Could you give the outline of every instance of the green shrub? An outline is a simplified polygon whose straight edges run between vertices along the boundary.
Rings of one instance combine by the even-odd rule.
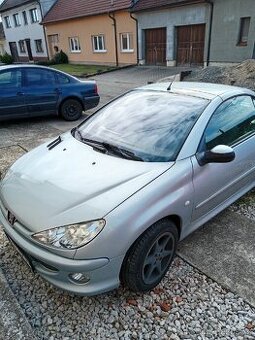
[[[4,55],[0,56],[0,61],[3,63],[8,64],[12,64],[14,60],[13,59],[13,58],[10,54],[6,53]]]
[[[62,50],[56,54],[52,60],[52,63],[55,64],[68,64],[69,60],[68,62],[68,57]]]
[[[39,61],[35,63],[38,65],[45,66],[49,66],[54,64],[53,60],[48,60],[44,61]]]

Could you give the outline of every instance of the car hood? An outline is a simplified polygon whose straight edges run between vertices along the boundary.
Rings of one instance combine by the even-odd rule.
[[[121,203],[136,192],[149,183],[169,168],[174,163],[151,163],[128,160],[107,155],[94,151],[91,147],[80,142],[69,133],[64,135],[63,141],[49,151],[45,144],[24,155],[11,167],[1,184],[1,199],[3,203],[27,229],[34,232],[43,230],[58,226],[98,219],[103,217]]]

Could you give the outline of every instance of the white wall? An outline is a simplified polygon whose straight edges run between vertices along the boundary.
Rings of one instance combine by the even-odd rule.
[[[3,55],[5,53],[6,49],[6,41],[5,40],[1,40],[0,38],[0,55]]]
[[[9,42],[17,42],[18,53],[20,57],[24,57],[28,55],[27,53],[20,53],[18,42],[20,40],[30,39],[32,54],[35,57],[47,57],[47,50],[46,46],[44,33],[43,26],[38,23],[42,21],[39,4],[35,2],[22,6],[13,9],[2,13],[2,18],[7,44],[7,48],[6,49],[8,53],[10,53]],[[39,22],[35,23],[31,23],[31,20],[29,10],[33,8],[37,8],[39,18]],[[43,46],[43,53],[37,53],[36,51],[35,44],[34,40],[36,40],[41,38]],[[13,15],[19,12],[19,15],[21,26],[15,27],[14,22]],[[11,28],[6,28],[4,17],[9,15],[11,22]],[[26,10],[27,16],[28,24],[24,26],[24,22],[22,12]]]

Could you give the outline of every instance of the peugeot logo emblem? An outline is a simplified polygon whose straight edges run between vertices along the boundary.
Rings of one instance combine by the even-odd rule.
[[[16,219],[14,215],[9,211],[8,212],[8,216],[7,214],[8,222],[13,226],[16,221]]]

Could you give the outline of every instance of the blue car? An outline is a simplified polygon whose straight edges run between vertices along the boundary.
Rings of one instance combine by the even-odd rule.
[[[83,111],[88,110],[97,106],[100,99],[97,88],[96,82],[91,80],[82,81],[65,73],[47,67],[32,65],[13,65],[9,66],[0,66],[0,121],[8,119],[43,116],[50,115],[57,115],[68,121],[73,121],[80,118]]]

